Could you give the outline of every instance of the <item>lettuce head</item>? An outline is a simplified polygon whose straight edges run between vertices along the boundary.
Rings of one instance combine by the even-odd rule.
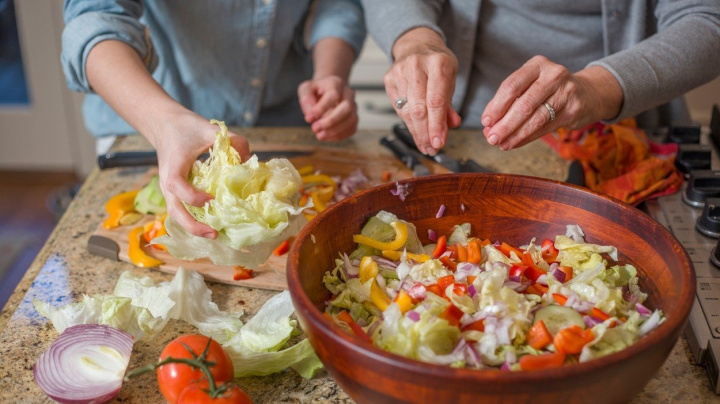
[[[307,221],[302,213],[307,206],[299,206],[303,183],[299,173],[287,159],[272,159],[266,163],[258,161],[255,155],[243,163],[239,154],[231,145],[224,122],[212,120],[220,128],[208,159],[203,162],[195,162],[188,180],[195,188],[211,194],[214,198],[201,207],[185,205],[195,219],[210,226],[218,232],[217,240],[212,240],[190,234],[170,217],[166,219],[167,235],[154,239],[152,244],[163,244],[173,256],[186,260],[208,257],[217,265],[242,265],[253,269],[267,260],[278,243],[297,233]]]

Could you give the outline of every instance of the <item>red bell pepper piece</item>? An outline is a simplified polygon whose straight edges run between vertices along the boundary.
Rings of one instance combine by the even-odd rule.
[[[448,286],[449,286],[454,283],[455,280],[453,275],[449,275],[441,277],[437,280],[437,284],[442,291],[443,292],[442,296],[444,293]]]
[[[459,326],[460,322],[460,318],[465,314],[458,308],[451,303],[440,315],[439,317],[447,320],[450,325],[455,326]]]
[[[440,256],[439,260],[444,266],[453,272],[455,272],[457,268],[457,264],[451,261],[451,259],[447,256]]]
[[[436,259],[438,258],[446,251],[447,247],[447,239],[445,235],[443,235],[438,238],[435,248],[432,253],[432,257]]]
[[[524,355],[519,359],[519,363],[522,370],[537,370],[561,367],[564,363],[566,354],[562,352],[558,352],[554,353],[549,353],[537,355]]]
[[[361,328],[347,312],[343,310],[337,314],[337,319],[345,323],[350,327],[354,334],[362,340],[368,343],[372,344],[372,341],[368,334]]]
[[[509,276],[523,276],[524,273],[527,268],[525,265],[513,264],[510,269],[509,272]]]
[[[284,241],[273,250],[273,255],[278,256],[280,256],[286,254],[289,250],[290,245],[291,241],[290,239],[287,239]]]

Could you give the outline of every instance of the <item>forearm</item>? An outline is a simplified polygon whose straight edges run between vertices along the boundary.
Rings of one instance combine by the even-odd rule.
[[[345,84],[348,82],[353,62],[355,58],[355,53],[352,47],[347,43],[341,39],[333,37],[328,37],[317,42],[313,49],[313,62],[314,68],[313,79],[319,79],[330,76],[336,76],[341,78]]]
[[[86,68],[88,81],[93,91],[100,95],[122,118],[148,139],[153,146],[157,148],[157,141],[154,135],[164,132],[159,128],[169,116],[189,112],[184,107],[171,98],[153,78],[146,68],[137,52],[130,46],[120,41],[110,40],[101,42],[94,46],[87,57]]]

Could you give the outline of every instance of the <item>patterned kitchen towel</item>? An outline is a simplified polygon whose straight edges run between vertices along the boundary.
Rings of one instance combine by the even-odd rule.
[[[580,130],[570,131],[562,128],[542,138],[565,159],[580,161],[584,170],[585,186],[592,190],[609,195],[632,205],[636,205],[645,200],[674,193],[682,187],[683,176],[675,166],[674,157],[677,152],[677,144],[657,144],[649,140],[644,132],[636,126],[635,120],[631,118],[612,125],[596,123]]]

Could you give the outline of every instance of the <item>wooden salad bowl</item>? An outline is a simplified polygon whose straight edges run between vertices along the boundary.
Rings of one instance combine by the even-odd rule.
[[[392,182],[359,193],[328,208],[302,229],[295,241],[289,254],[287,272],[289,287],[301,326],[331,376],[350,397],[360,403],[460,403],[497,402],[560,403],[593,402],[621,403],[629,401],[640,392],[667,358],[683,329],[693,302],[696,284],[693,266],[687,253],[671,233],[643,212],[612,198],[569,184],[526,176],[498,174],[449,174],[409,179],[399,183],[411,185],[412,190],[404,202],[390,192],[397,187]],[[349,253],[355,248],[352,238],[378,210],[386,210],[416,225],[421,240],[428,244],[427,231],[430,227],[439,234],[448,234],[454,225],[466,222],[472,223],[472,234],[517,245],[527,244],[532,237],[543,238],[565,233],[567,224],[578,224],[586,234],[586,242],[617,246],[621,263],[629,262],[637,267],[641,290],[649,295],[646,306],[663,310],[667,320],[635,344],[623,351],[590,361],[547,370],[519,372],[461,369],[424,363],[386,352],[342,331],[322,315],[329,292],[322,283],[324,273],[332,268],[341,251]],[[442,218],[435,218],[441,205],[447,207]]]

